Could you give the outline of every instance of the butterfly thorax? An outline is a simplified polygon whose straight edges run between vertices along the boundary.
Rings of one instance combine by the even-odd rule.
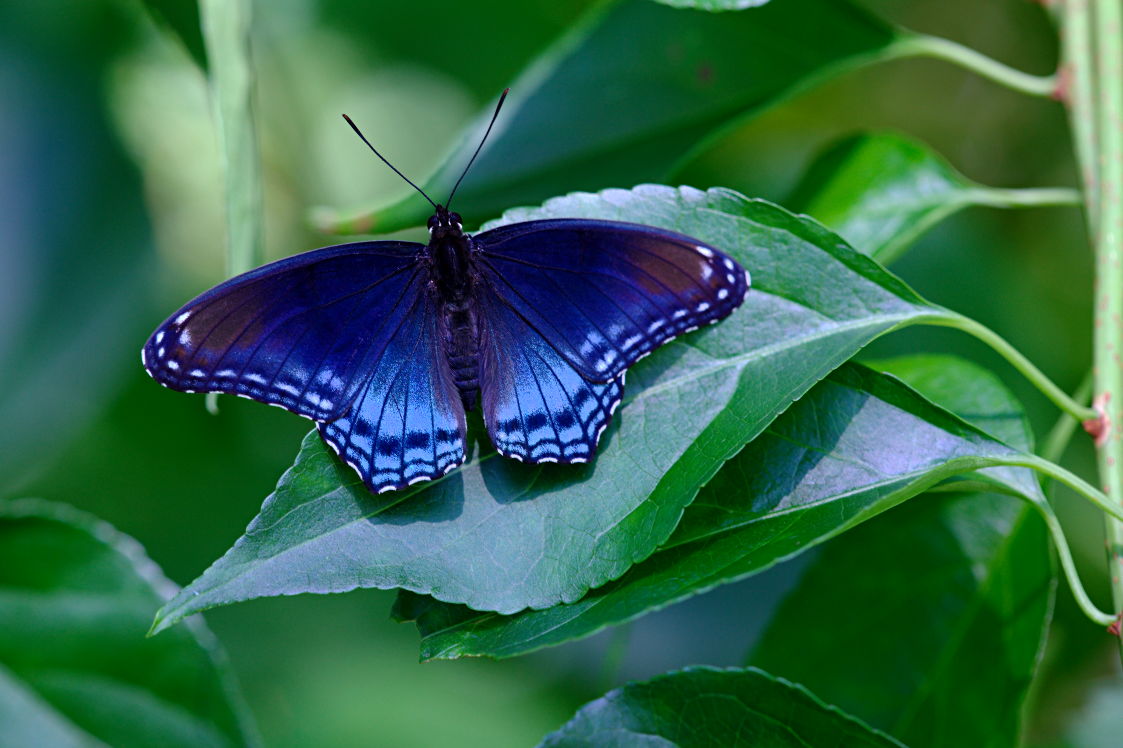
[[[453,379],[466,409],[474,409],[479,396],[479,333],[477,313],[472,293],[474,278],[471,262],[472,240],[463,230],[459,216],[438,206],[437,212],[429,221],[430,239],[428,247],[432,277],[438,300],[442,338]]]
[[[441,297],[442,301],[461,301],[470,294],[470,278],[469,267],[471,247],[471,238],[463,232],[460,215],[448,212],[443,206],[437,205],[437,211],[429,220],[430,240],[427,249],[431,262],[433,278]]]

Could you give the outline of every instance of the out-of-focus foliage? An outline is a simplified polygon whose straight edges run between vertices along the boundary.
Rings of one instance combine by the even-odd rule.
[[[178,40],[187,50],[196,64],[206,71],[208,67],[208,57],[203,35],[198,2],[194,0],[143,0],[153,18],[159,23],[166,24],[172,36]]]
[[[157,744],[184,748],[234,746],[255,742],[221,650],[200,620],[164,639],[144,638],[151,609],[176,591],[134,541],[99,521],[63,505],[32,500],[0,501],[0,745],[82,746],[96,744],[141,748]]]

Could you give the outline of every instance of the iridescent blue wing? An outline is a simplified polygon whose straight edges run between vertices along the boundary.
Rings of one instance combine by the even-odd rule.
[[[343,460],[359,473],[367,487],[375,493],[403,488],[408,485],[441,476],[464,461],[465,414],[443,347],[439,311],[431,290],[426,287],[428,276],[418,276],[409,294],[410,300],[401,322],[377,360],[372,365],[361,391],[347,411],[334,420],[318,424],[321,436]]]
[[[405,320],[418,293],[418,277],[424,272],[416,260],[424,248],[421,244],[388,241],[354,243],[319,249],[275,262],[229,280],[193,299],[157,328],[143,348],[142,359],[149,374],[166,387],[187,392],[216,392],[234,394],[273,404],[318,421],[331,420],[346,411],[368,379],[371,370]]]
[[[638,224],[576,219],[519,222],[476,235],[475,263],[498,298],[527,322],[585,379],[608,383],[645,354],[675,336],[724,318],[742,303],[749,287],[748,273],[723,252],[684,235]]]
[[[484,281],[484,288],[477,290],[480,327],[480,384],[484,422],[493,442],[500,454],[527,462],[586,462],[593,456],[600,437],[622,396],[624,374],[609,382],[598,383],[587,380],[511,307],[496,297]]]

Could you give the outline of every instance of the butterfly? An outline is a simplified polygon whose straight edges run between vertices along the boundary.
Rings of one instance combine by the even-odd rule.
[[[726,317],[743,302],[751,283],[747,272],[721,250],[682,234],[639,224],[589,219],[553,219],[518,222],[473,235],[464,232],[460,215],[448,209],[460,179],[444,205],[433,203],[428,242],[368,241],[325,247],[277,261],[225,281],[185,304],[156,329],[142,348],[143,367],[162,385],[179,391],[229,393],[280,407],[315,421],[325,443],[377,494],[448,474],[465,460],[466,412],[480,406],[487,432],[500,455],[531,463],[582,463],[590,460],[622,397],[626,369],[666,341]],[[376,155],[429,199],[374,149],[350,119],[343,116]],[[496,121],[506,90],[490,122]]]

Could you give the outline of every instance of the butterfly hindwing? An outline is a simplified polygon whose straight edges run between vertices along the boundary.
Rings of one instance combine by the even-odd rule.
[[[623,376],[603,383],[590,382],[578,372],[508,305],[488,293],[479,299],[480,319],[480,380],[484,421],[492,440],[500,454],[529,462],[586,462],[592,458],[600,437],[622,396]]]
[[[408,293],[423,270],[417,263],[423,244],[384,241],[355,243],[320,249],[275,262],[225,282],[194,299],[170,317],[151,335],[142,352],[145,369],[163,385],[182,391],[236,394],[282,407],[315,420],[327,420],[346,410],[367,378],[372,360],[376,360],[410,307]]]
[[[606,382],[613,380],[631,364],[671,338],[723,318],[742,303],[749,286],[748,274],[724,253],[683,235],[643,225],[596,220],[564,219],[523,222],[497,228],[475,236],[476,264],[496,295],[544,337],[578,372],[591,381]]]
[[[369,489],[375,493],[403,488],[407,485],[441,476],[464,461],[465,413],[442,346],[437,306],[425,278],[419,277],[410,287],[403,319],[378,359],[372,362],[362,389],[346,412],[332,421],[318,424],[322,437],[342,459],[358,472]]]

